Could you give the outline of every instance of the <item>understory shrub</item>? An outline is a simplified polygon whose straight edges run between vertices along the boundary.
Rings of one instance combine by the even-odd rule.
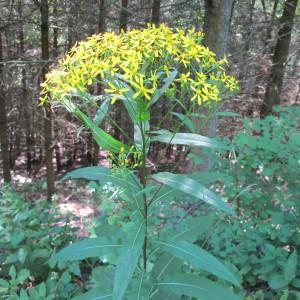
[[[207,184],[214,184],[217,189],[222,190],[225,198],[231,199],[232,203],[238,210],[238,218],[232,218],[228,217],[226,221],[218,223],[208,240],[209,249],[219,258],[223,258],[235,265],[239,270],[244,287],[250,294],[260,289],[261,296],[256,299],[279,299],[279,294],[288,289],[289,299],[300,299],[300,270],[299,266],[300,240],[299,214],[300,208],[300,109],[296,107],[291,108],[275,107],[276,115],[254,120],[245,119],[243,129],[236,135],[231,143],[230,160],[211,156],[211,158],[215,163],[212,172],[208,173],[205,180]],[[203,179],[205,174],[200,175]]]
[[[80,268],[78,263],[66,264],[62,263],[58,264],[48,262],[56,251],[60,249],[76,239],[75,232],[77,229],[70,225],[70,218],[67,216],[59,216],[58,212],[54,204],[50,205],[47,201],[37,201],[31,202],[9,187],[1,187],[0,193],[0,298],[11,300],[35,300],[68,299],[80,291],[78,284],[74,284],[73,278],[81,276]]]

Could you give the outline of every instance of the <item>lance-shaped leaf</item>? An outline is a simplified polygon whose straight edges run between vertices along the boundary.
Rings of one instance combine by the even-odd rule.
[[[175,274],[169,278],[155,284],[159,289],[170,291],[176,295],[184,295],[198,299],[221,300],[219,299],[233,300],[237,300],[242,299],[236,295],[228,288],[209,280],[193,275]]]
[[[79,296],[73,298],[70,300],[103,300],[108,300],[112,299],[112,294],[103,293],[100,289],[96,288],[95,288]]]
[[[91,130],[93,136],[96,141],[103,149],[114,152],[120,152],[120,148],[127,149],[128,151],[128,146],[127,146],[114,138],[96,125],[95,124],[89,117],[85,114],[72,102],[70,98],[65,98],[64,100],[64,104],[66,108],[78,118],[85,126]]]
[[[95,125],[99,126],[105,117],[108,111],[109,105],[109,104],[108,100],[105,100],[101,105],[99,109],[98,109],[96,114],[93,120],[93,121],[95,124]]]
[[[139,180],[133,172],[129,170],[127,174],[125,174],[126,171],[123,172],[122,175],[114,174],[109,168],[96,166],[94,167],[89,167],[77,169],[66,174],[61,180],[76,179],[82,179],[98,181],[103,185],[109,182],[117,186],[121,186],[125,189],[130,188],[133,192],[137,193],[143,188]]]
[[[74,243],[66,247],[57,253],[53,258],[54,262],[69,261],[73,261],[82,260],[89,257],[98,257],[100,258],[107,254],[109,254],[114,251],[122,248],[122,244],[113,243],[109,242],[106,238],[100,237],[102,238],[92,238],[77,242]]]
[[[200,236],[211,228],[215,219],[215,216],[211,214],[211,215],[196,217],[192,217],[186,221],[184,223],[185,227],[180,230],[179,231],[179,232],[174,234],[174,230],[172,235],[168,232],[167,231],[165,235],[171,240],[169,241],[183,240],[191,242],[193,242],[197,241],[199,236]]]
[[[145,227],[143,220],[137,229],[133,236],[130,244],[123,247],[123,251],[118,260],[114,279],[113,296],[113,300],[122,300],[127,288],[130,281],[136,268],[140,255],[145,236]]]
[[[169,144],[188,145],[186,146],[197,147],[205,147],[215,149],[224,149],[225,145],[222,143],[211,138],[192,133],[174,133],[166,131],[164,133],[153,137],[151,137],[151,141],[157,141]]]
[[[108,182],[119,183],[120,179],[116,176],[112,174],[111,169],[103,167],[87,167],[83,168],[77,169],[66,174],[62,179],[62,180],[75,179],[84,179],[97,181],[101,181],[104,183]]]
[[[90,129],[94,138],[99,145],[101,147],[106,150],[114,152],[120,152],[121,148],[126,149],[128,150],[128,146],[127,146],[116,139],[94,124],[92,120],[81,111],[77,108],[74,112],[74,113],[84,124],[84,125]]]
[[[120,97],[128,113],[131,120],[134,125],[134,141],[135,145],[138,150],[142,150],[143,146],[142,131],[145,133],[149,131],[150,125],[149,121],[150,117],[150,113],[148,108],[146,104],[141,100],[137,101],[133,98],[134,92],[128,84],[122,80],[122,76],[118,73],[118,78],[113,81],[115,86],[121,89],[128,90],[124,92],[124,96]],[[150,151],[149,150],[150,142],[147,138],[146,143],[146,152]]]
[[[195,132],[196,130],[195,124],[194,123],[190,118],[183,114],[182,113],[172,112],[172,115],[176,116],[191,132]]]
[[[220,209],[227,213],[234,215],[233,211],[221,198],[211,191],[196,181],[190,178],[185,175],[169,173],[170,172],[161,172],[156,174],[151,177],[156,180],[177,190],[179,190],[195,197],[209,204],[210,204],[216,208]]]
[[[149,108],[151,106],[159,100],[161,96],[163,96],[166,91],[172,83],[173,81],[176,77],[178,72],[176,71],[178,70],[173,70],[173,71],[169,73],[169,75],[165,80],[163,86],[155,91],[151,100],[148,105]]]
[[[177,241],[173,243],[166,242],[162,241],[152,241],[153,244],[158,245],[163,249],[169,253],[182,260],[190,263],[193,268],[199,268],[217,276],[227,281],[239,286],[240,284],[237,278],[217,259],[212,255],[206,251],[202,249],[196,245],[189,243],[185,241]]]

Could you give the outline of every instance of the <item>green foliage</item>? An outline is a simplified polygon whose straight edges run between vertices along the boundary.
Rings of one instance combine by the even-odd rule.
[[[172,126],[167,130],[163,128],[150,128],[152,106],[160,100],[170,101],[172,109],[166,115],[175,116],[190,129],[194,129],[190,122],[184,122],[185,116],[188,121],[196,111],[195,105],[206,103],[210,108],[212,102],[220,100],[223,92],[236,90],[236,80],[225,74],[223,67],[225,60],[217,61],[209,50],[200,44],[203,35],[192,30],[187,33],[181,30],[172,31],[162,24],[159,28],[151,26],[142,31],[136,30],[116,36],[109,33],[91,38],[86,42],[82,42],[61,64],[60,69],[50,73],[44,87],[44,92],[49,92],[90,130],[99,146],[109,151],[114,163],[111,168],[91,167],[76,170],[68,174],[65,179],[84,179],[96,182],[95,189],[102,201],[101,205],[102,215],[97,221],[92,238],[69,245],[54,256],[54,261],[61,262],[86,259],[91,257],[99,259],[99,266],[93,269],[90,280],[86,285],[88,292],[74,299],[110,299],[115,300],[130,299],[161,299],[168,297],[175,299],[202,299],[207,297],[211,299],[238,299],[241,292],[239,279],[233,271],[196,243],[199,236],[211,228],[218,210],[234,215],[233,210],[221,198],[194,179],[185,175],[168,172],[153,174],[149,170],[147,156],[152,142],[161,142],[168,146],[176,144],[192,147],[203,147],[214,149],[225,148],[223,143],[194,133],[178,132],[178,126]],[[129,116],[134,129],[133,146],[123,144],[99,128],[99,111],[93,119],[81,111],[87,99],[96,106],[95,97],[89,96],[87,86],[100,81],[107,89],[103,89],[111,98],[112,105],[115,101],[121,101]],[[102,104],[100,123],[104,116],[109,116],[107,106]],[[134,162],[128,161],[130,156],[135,157]],[[107,94],[101,98],[107,100]],[[175,109],[181,110],[180,115]],[[200,223],[203,227],[197,229]],[[223,216],[220,211],[218,217]],[[190,210],[189,205],[195,209]]]
[[[228,218],[226,222],[221,222],[209,239],[209,245],[212,252],[220,258],[225,258],[238,268],[243,279],[243,286],[250,291],[260,289],[265,291],[260,299],[272,299],[284,289],[289,288],[289,299],[298,299],[300,289],[299,256],[300,252],[299,201],[300,190],[299,186],[300,138],[299,132],[300,124],[300,111],[296,108],[275,108],[279,116],[269,116],[262,120],[256,119],[252,121],[245,119],[243,131],[239,132],[232,142],[231,160],[215,158],[215,170],[206,176],[207,183],[214,183],[218,189],[223,189],[226,197],[238,208],[239,219]]]
[[[19,194],[7,188],[2,188],[0,196],[1,203],[0,214],[0,298],[12,300],[38,300],[67,299],[78,292],[78,287],[71,282],[72,277],[81,275],[78,263],[68,264],[48,264],[48,262],[56,251],[60,249],[70,242],[75,240],[75,235],[73,232],[77,228],[71,228],[68,218],[58,217],[54,207],[49,205],[46,201],[37,201],[33,203],[28,202]]]

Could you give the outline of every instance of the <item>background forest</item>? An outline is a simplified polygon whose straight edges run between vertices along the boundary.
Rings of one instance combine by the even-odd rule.
[[[0,140],[1,144],[0,191],[0,299],[78,299],[248,299],[300,299],[300,230],[299,226],[300,176],[300,5],[298,0],[67,0],[0,0]],[[204,94],[194,94],[200,106],[191,112],[188,108],[190,99],[180,97],[193,75],[182,71],[189,62],[180,60],[181,67],[173,71],[161,69],[157,80],[163,84],[157,94],[149,88],[146,71],[132,99],[147,98],[153,92],[155,106],[139,108],[143,117],[135,119],[125,101],[116,96],[126,95],[126,86],[120,86],[118,81],[93,81],[73,102],[89,116],[93,116],[91,124],[65,101],[41,102],[41,92],[48,73],[68,65],[65,54],[88,53],[89,44],[79,43],[93,35],[112,32],[126,36],[133,30],[149,29],[152,23],[162,32],[167,32],[160,24],[179,29],[192,36],[191,29],[205,33],[200,42],[215,53],[210,66],[195,73],[203,73],[208,86],[215,84],[210,74],[222,69],[228,75],[221,101],[209,104],[203,103]],[[142,197],[142,213],[145,223],[145,236],[136,235],[130,252],[83,250],[104,243],[131,245],[130,233],[139,224],[127,195],[120,193],[136,180],[130,193]],[[116,151],[97,138],[100,128],[111,136]],[[165,238],[176,233],[182,241],[155,240],[156,236]],[[141,140],[137,141],[136,126],[140,129]],[[199,292],[200,287],[205,287],[209,292]],[[186,275],[177,275],[179,268]],[[193,254],[193,258],[186,256],[187,251]],[[79,62],[74,60],[75,72]],[[148,135],[150,147],[144,139]],[[182,283],[175,286],[174,279]],[[148,45],[139,51],[147,51]],[[173,290],[166,287],[172,283]]]

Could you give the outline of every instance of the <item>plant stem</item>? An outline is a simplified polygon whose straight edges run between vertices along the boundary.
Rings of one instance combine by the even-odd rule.
[[[146,140],[146,134],[144,130],[143,124],[144,123],[140,122],[140,127],[142,138],[142,161],[139,172],[139,176],[144,190],[146,186],[146,174],[147,176],[146,167],[146,145],[147,141]],[[146,273],[147,259],[147,246],[148,242],[147,237],[148,217],[148,206],[146,194],[144,192],[143,196],[144,206],[144,214],[145,230],[145,234],[143,248],[143,264],[144,270]]]

